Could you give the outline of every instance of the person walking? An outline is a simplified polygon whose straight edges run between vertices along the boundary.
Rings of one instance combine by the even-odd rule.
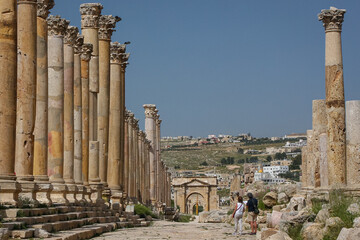
[[[252,193],[248,193],[247,195],[249,199],[246,204],[247,210],[249,214],[250,218],[251,231],[252,231],[250,235],[256,235],[257,229],[257,217],[259,213],[258,206],[258,200],[255,198],[254,198]]]
[[[235,230],[233,234],[234,235],[238,234],[241,235],[242,235],[242,220],[243,214],[245,210],[245,207],[243,202],[243,198],[240,196],[239,195],[237,199],[238,201],[235,206],[235,208],[232,216],[233,216],[235,224]]]

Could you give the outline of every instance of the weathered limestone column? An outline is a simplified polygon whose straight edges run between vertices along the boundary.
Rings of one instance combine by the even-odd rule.
[[[145,135],[143,131],[140,130],[138,133],[138,137],[139,153],[139,170],[138,168],[139,174],[139,180],[138,178],[139,183],[139,187],[140,195],[139,199],[143,204],[144,202],[145,197],[144,192],[144,173],[145,175],[144,166],[145,165],[144,158],[144,154],[145,150],[144,143],[144,139]]]
[[[84,42],[89,43],[93,45],[93,49],[92,56],[89,63],[89,122],[89,139],[93,141],[97,140],[97,94],[99,91],[99,39],[98,34],[99,24],[99,20],[103,6],[99,3],[85,3],[80,5],[82,35],[84,36]]]
[[[119,179],[120,183],[119,184],[122,189],[124,189],[125,185],[125,178],[124,174],[126,173],[124,171],[125,165],[125,119],[126,110],[125,108],[125,78],[126,68],[128,64],[127,60],[128,61],[130,54],[126,53],[125,54],[126,49],[126,45],[121,43],[120,47],[120,51],[122,55],[121,66],[121,75],[120,79],[121,83],[120,106],[120,127],[121,131],[120,138],[120,150],[121,148],[120,154],[121,152],[120,159],[120,175]]]
[[[301,170],[302,171],[301,178],[302,188],[306,188],[308,186],[307,181],[307,150],[307,146],[303,146],[301,150],[302,157],[302,161]]]
[[[31,188],[35,187],[33,183],[29,183],[26,186],[26,182],[34,180],[33,173],[33,152],[34,142],[33,131],[35,123],[35,112],[36,108],[35,104],[36,90],[36,44],[37,34],[36,27],[37,9],[36,0],[19,0],[18,3],[17,36],[18,52],[17,59],[18,64],[17,73],[17,83],[16,134],[15,157],[15,172],[17,176],[17,180],[21,182],[22,193],[29,193],[26,197],[33,199],[36,197],[34,192]]]
[[[89,178],[88,174],[89,168],[89,63],[91,56],[92,48],[92,44],[83,43],[80,58],[81,56],[81,86],[82,92],[81,90],[82,104],[81,102],[82,108],[82,181],[85,186],[89,186]]]
[[[74,178],[75,184],[80,185],[82,184],[82,147],[81,143],[82,137],[82,110],[81,77],[81,60],[80,56],[82,52],[83,39],[83,35],[78,35],[75,42],[74,49],[74,100],[74,158]]]
[[[347,101],[346,104],[346,147],[347,145],[346,153],[347,157],[346,158],[347,163],[346,165],[347,183],[347,187],[359,189],[360,183],[360,176],[359,172],[360,160],[360,151],[359,153],[360,145],[360,103],[359,99],[354,101]]]
[[[145,131],[148,139],[151,143],[150,144],[151,148],[149,152],[150,172],[150,198],[151,204],[155,205],[157,198],[156,200],[157,195],[156,186],[156,155],[155,157],[156,151],[155,147],[156,145],[156,134],[155,123],[154,119],[156,115],[155,108],[156,110],[156,106],[152,104],[145,104],[143,106],[145,110]]]
[[[107,181],[108,151],[109,125],[109,98],[110,90],[109,92],[110,78],[110,45],[111,37],[117,22],[122,19],[116,16],[104,15],[100,16],[99,23],[99,68],[99,89],[97,106],[98,112],[98,125],[97,132],[99,143],[99,176],[103,185],[106,186],[108,185]],[[119,75],[120,78],[120,72]]]
[[[2,76],[0,79],[1,88],[0,101],[0,110],[3,114],[0,115],[0,132],[7,138],[1,138],[0,143],[0,187],[2,196],[0,200],[1,204],[8,204],[15,205],[17,200],[18,185],[15,181],[15,173],[14,169],[15,163],[15,137],[16,115],[16,101],[17,55],[17,37],[16,39],[17,28],[16,17],[17,6],[15,0],[0,0],[0,55],[5,57],[0,58],[0,69]]]
[[[134,169],[133,173],[134,179],[134,184],[133,186],[135,190],[135,196],[139,201],[139,171],[140,167],[139,154],[139,144],[138,140],[139,130],[139,123],[138,125],[139,120],[137,119],[135,119],[133,128],[134,154],[135,157],[134,162]]]
[[[167,196],[168,200],[168,206],[171,207],[171,173],[169,172],[167,173],[168,177],[168,192]],[[173,206],[176,208],[176,205]]]
[[[128,189],[129,183],[129,130],[129,126],[130,122],[129,111],[127,110],[125,110],[124,123],[124,159],[123,178],[123,183],[124,185],[123,192],[128,195],[129,191],[129,187]]]
[[[324,23],[326,43],[325,44],[325,65],[326,95],[327,119],[328,120],[327,131],[328,138],[327,153],[329,176],[329,185],[332,187],[338,187],[346,183],[346,147],[345,124],[345,112],[343,72],[343,68],[341,42],[341,37],[342,23],[344,19],[345,10],[331,7],[330,10],[322,10],[318,17]]]
[[[81,90],[82,92],[81,85],[81,60],[80,56],[82,52],[83,36],[78,35],[75,42],[74,47],[74,84],[73,88],[74,94],[73,98],[74,108],[74,171],[74,181],[77,186],[76,200],[84,202],[84,188],[82,180],[82,95]]]
[[[112,129],[109,132],[109,146],[108,151],[109,155],[107,169],[107,182],[111,191],[113,202],[120,202],[120,194],[121,188],[119,184],[120,170],[120,160],[121,156],[120,139],[121,132],[120,123],[121,119],[120,106],[121,82],[120,81],[121,67],[121,63],[120,44],[115,42],[116,43],[111,43],[110,52],[110,97],[109,120],[109,129]],[[99,127],[101,122],[99,121]]]
[[[75,195],[78,189],[75,184],[74,177],[74,97],[73,99],[74,93],[74,48],[78,34],[78,28],[73,26],[68,26],[65,34],[64,43],[64,180],[67,185],[68,190],[67,197],[70,203],[74,203],[77,201]]]
[[[328,170],[327,151],[327,132],[320,134],[319,139],[319,143],[320,149],[319,147],[320,155],[320,183],[321,187],[327,189],[329,185],[328,183],[329,181]]]
[[[147,139],[145,139],[146,148],[145,163],[145,173],[146,171],[145,178],[145,186],[146,200],[146,204],[149,205],[151,204],[150,195],[150,160],[151,142]]]
[[[134,165],[135,165],[134,162],[135,157],[134,152],[134,133],[133,129],[134,123],[134,115],[132,112],[128,112],[129,119],[128,126],[128,150],[129,162],[128,189],[128,196],[131,198],[135,197],[134,180],[135,182],[134,175],[134,170],[135,172]]]
[[[324,133],[326,133],[327,125],[326,104],[325,100],[313,100],[312,104],[313,110],[312,116],[313,116],[312,120],[313,126],[313,159],[312,164],[309,169],[311,169],[311,170],[310,174],[313,181],[311,184],[315,187],[320,187],[321,183],[320,176],[321,173],[320,168],[320,163],[323,162],[321,158],[322,157],[320,149],[320,135]]]
[[[307,137],[306,156],[307,163],[306,164],[307,168],[306,172],[307,176],[307,188],[309,189],[313,189],[314,187],[314,174],[311,174],[311,172],[315,169],[311,169],[311,168],[313,165],[314,156],[313,151],[313,130],[307,130]]]
[[[48,86],[48,175],[53,185],[53,189],[51,193],[51,200],[55,203],[67,204],[68,202],[66,195],[67,188],[63,178],[64,156],[63,152],[64,122],[64,52],[64,36],[69,23],[70,22],[58,16],[54,16],[50,15],[48,19],[48,75],[49,79]]]
[[[162,120],[159,119],[161,115],[157,114],[155,120],[156,141],[156,151],[157,169],[157,183],[158,201],[161,202],[162,198],[162,187],[163,189],[162,180],[162,162],[160,156],[160,127]],[[157,111],[158,113],[158,110]]]
[[[43,204],[51,205],[50,191],[52,190],[52,186],[49,182],[47,162],[48,130],[48,53],[47,55],[48,47],[48,28],[46,20],[49,14],[49,10],[53,8],[54,4],[54,0],[37,0],[37,64],[36,87],[36,110],[34,134],[34,156],[33,175],[38,187],[38,192],[36,193],[36,197],[39,202]]]

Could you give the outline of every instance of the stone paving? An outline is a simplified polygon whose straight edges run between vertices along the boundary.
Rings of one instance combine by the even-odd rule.
[[[114,232],[107,233],[93,239],[101,240],[106,239],[134,239],[132,240],[145,239],[157,240],[164,239],[197,239],[195,240],[204,239],[210,240],[221,239],[244,239],[255,240],[257,236],[253,235],[249,235],[250,231],[248,230],[243,231],[243,235],[239,236],[234,236],[232,235],[234,227],[227,223],[200,223],[196,222],[185,223],[162,221],[155,221],[152,226],[145,228],[134,228],[120,229]]]

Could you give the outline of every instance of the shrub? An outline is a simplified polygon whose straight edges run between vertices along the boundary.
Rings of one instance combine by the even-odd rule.
[[[150,210],[150,209],[145,206],[140,204],[136,204],[134,208],[134,210],[135,214],[139,215],[141,218],[145,218],[146,216],[150,216],[154,218],[158,218],[159,217]]]
[[[191,216],[192,215],[187,215],[181,214],[178,219],[177,222],[190,222]]]
[[[322,205],[326,203],[327,203],[327,201],[315,198],[313,198],[312,200],[311,198],[312,206],[312,212],[317,215],[320,210],[322,209]]]
[[[296,240],[302,240],[301,231],[301,230],[303,226],[303,224],[296,224],[296,225],[289,228],[288,231],[288,235],[289,235],[291,239]]]

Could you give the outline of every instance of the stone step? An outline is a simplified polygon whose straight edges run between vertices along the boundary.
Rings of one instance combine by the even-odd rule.
[[[25,223],[23,222],[6,222],[2,223],[2,228],[7,228],[9,230],[18,230],[25,229],[26,227]]]
[[[42,229],[48,232],[55,232],[68,230],[76,228],[79,228],[85,225],[89,225],[97,223],[105,223],[114,222],[118,221],[117,217],[113,216],[108,216],[106,217],[93,217],[80,219],[65,221],[61,221],[48,223],[40,224],[36,224],[29,226],[32,228],[37,228]]]
[[[95,224],[90,226],[86,226],[66,231],[61,231],[57,233],[52,237],[46,239],[50,240],[72,240],[89,239],[93,237],[97,236],[103,233],[112,231],[116,229],[116,224],[114,223],[107,223],[103,224]]]

